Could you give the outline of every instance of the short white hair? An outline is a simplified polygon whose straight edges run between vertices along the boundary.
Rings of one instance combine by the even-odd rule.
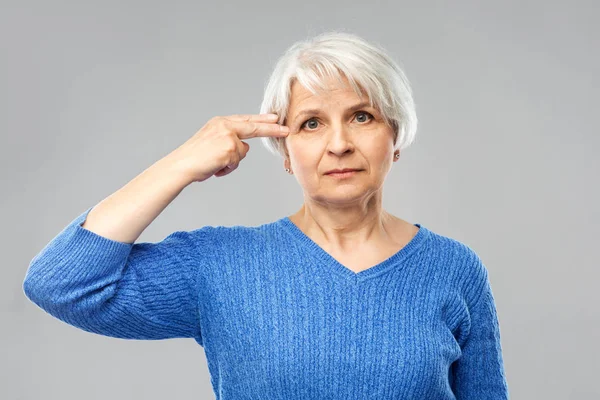
[[[279,58],[269,79],[265,86],[264,96],[260,109],[260,114],[269,113],[279,114],[279,124],[285,124],[290,98],[292,85],[295,80],[316,95],[318,91],[326,89],[322,78],[334,77],[342,84],[342,75],[346,78],[356,93],[362,97],[361,89],[365,91],[372,106],[381,112],[385,121],[394,131],[394,150],[402,150],[414,142],[418,122],[411,88],[408,80],[401,68],[386,52],[379,44],[368,42],[355,34],[337,31],[329,31],[308,39],[296,42]],[[283,145],[284,138],[268,137],[260,137],[261,141],[272,154],[285,156]]]

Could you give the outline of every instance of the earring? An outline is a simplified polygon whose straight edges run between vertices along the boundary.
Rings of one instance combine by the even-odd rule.
[[[289,170],[291,169],[287,168],[284,170],[289,173],[291,171]]]
[[[396,154],[395,155],[394,157],[396,158],[399,158],[400,154],[398,153]]]

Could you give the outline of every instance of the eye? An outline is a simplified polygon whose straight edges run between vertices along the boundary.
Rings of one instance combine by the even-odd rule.
[[[365,111],[359,111],[354,114],[356,115],[362,115],[360,114],[368,115],[369,120],[373,119],[373,115]],[[309,122],[314,120],[315,122],[316,120],[315,118],[311,118],[307,120],[300,126],[300,129],[304,129],[305,125]],[[365,121],[360,121],[363,122],[367,122]],[[313,130],[314,129],[309,129],[309,130]],[[314,124],[313,127],[314,128]]]
[[[373,116],[369,113],[365,111],[360,111],[355,114],[364,114],[369,116],[369,120],[373,118]]]
[[[300,129],[304,129],[305,125],[309,122],[311,121],[315,121],[316,123],[316,119],[315,118],[311,118],[307,120],[300,126]]]

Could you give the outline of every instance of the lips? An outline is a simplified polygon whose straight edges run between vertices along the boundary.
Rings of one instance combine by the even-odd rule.
[[[328,175],[329,174],[335,173],[339,173],[355,171],[360,171],[360,169],[344,168],[346,169],[339,169],[331,170],[325,173]]]

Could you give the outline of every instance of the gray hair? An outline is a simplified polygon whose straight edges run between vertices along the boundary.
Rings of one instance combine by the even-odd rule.
[[[259,113],[278,113],[280,124],[284,124],[289,106],[292,83],[296,80],[314,94],[325,89],[323,78],[327,76],[335,78],[342,84],[342,75],[346,77],[354,91],[361,97],[363,89],[369,98],[371,106],[381,112],[385,121],[394,131],[394,150],[407,148],[414,140],[418,123],[411,87],[403,71],[380,45],[367,42],[355,34],[337,31],[329,31],[308,39],[296,42],[279,58],[269,79],[265,86],[264,96]],[[270,153],[285,156],[283,145],[284,138],[268,137],[260,137],[262,142]]]

